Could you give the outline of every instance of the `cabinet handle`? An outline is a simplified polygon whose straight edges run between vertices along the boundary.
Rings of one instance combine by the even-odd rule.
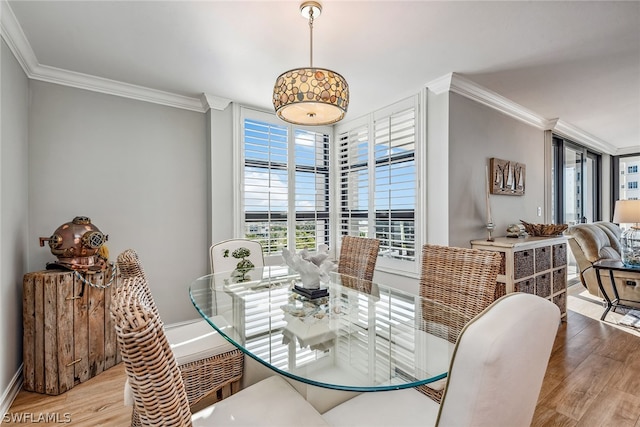
[[[78,358],[80,359],[77,359],[71,362],[64,366],[69,367],[81,361],[82,359],[83,358]]]

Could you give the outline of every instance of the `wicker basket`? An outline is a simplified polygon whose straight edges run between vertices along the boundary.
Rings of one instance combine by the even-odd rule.
[[[568,224],[536,224],[528,223],[522,220],[520,220],[524,227],[527,233],[532,236],[556,236],[561,234],[568,228]]]

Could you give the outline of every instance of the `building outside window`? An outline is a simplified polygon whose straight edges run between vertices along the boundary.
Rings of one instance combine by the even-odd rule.
[[[640,180],[639,165],[640,167],[640,155],[632,155],[628,156],[619,157],[618,164],[618,168],[619,172],[618,177],[620,190],[616,200],[627,200],[638,199],[640,196],[640,190],[638,187],[638,183]]]

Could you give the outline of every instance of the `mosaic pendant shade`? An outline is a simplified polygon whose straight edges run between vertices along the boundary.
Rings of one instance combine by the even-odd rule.
[[[344,118],[349,102],[349,89],[346,80],[339,74],[330,70],[319,68],[300,68],[287,71],[277,78],[273,93],[273,104],[277,114],[282,119],[291,123],[305,125],[326,125],[335,123]]]
[[[337,122],[344,118],[349,104],[349,88],[345,78],[338,73],[330,70],[313,66],[313,40],[312,33],[314,16],[318,17],[322,9],[318,2],[308,1],[301,4],[300,9],[302,15],[309,18],[310,36],[310,67],[292,69],[283,73],[277,78],[274,86],[272,103],[277,114],[283,121],[300,125],[329,125]]]

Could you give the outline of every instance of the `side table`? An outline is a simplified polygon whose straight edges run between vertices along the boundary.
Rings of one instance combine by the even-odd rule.
[[[606,302],[606,308],[600,320],[604,320],[609,311],[613,308],[615,312],[616,306],[625,306],[624,302],[631,302],[640,304],[640,300],[635,300],[621,299],[619,295],[614,276],[614,271],[633,272],[640,272],[640,268],[630,267],[625,265],[619,260],[601,260],[594,263],[593,267],[595,271],[599,288]],[[613,298],[606,292],[602,283],[601,272],[608,272],[608,276],[611,284],[611,289],[613,293]]]
[[[24,390],[53,395],[58,395],[91,378],[121,361],[114,325],[110,317],[109,306],[117,288],[116,280],[111,280],[111,271],[82,274],[64,270],[47,270],[25,274],[23,281],[23,365],[24,381],[23,386]],[[88,280],[96,286],[85,285],[82,280]]]

